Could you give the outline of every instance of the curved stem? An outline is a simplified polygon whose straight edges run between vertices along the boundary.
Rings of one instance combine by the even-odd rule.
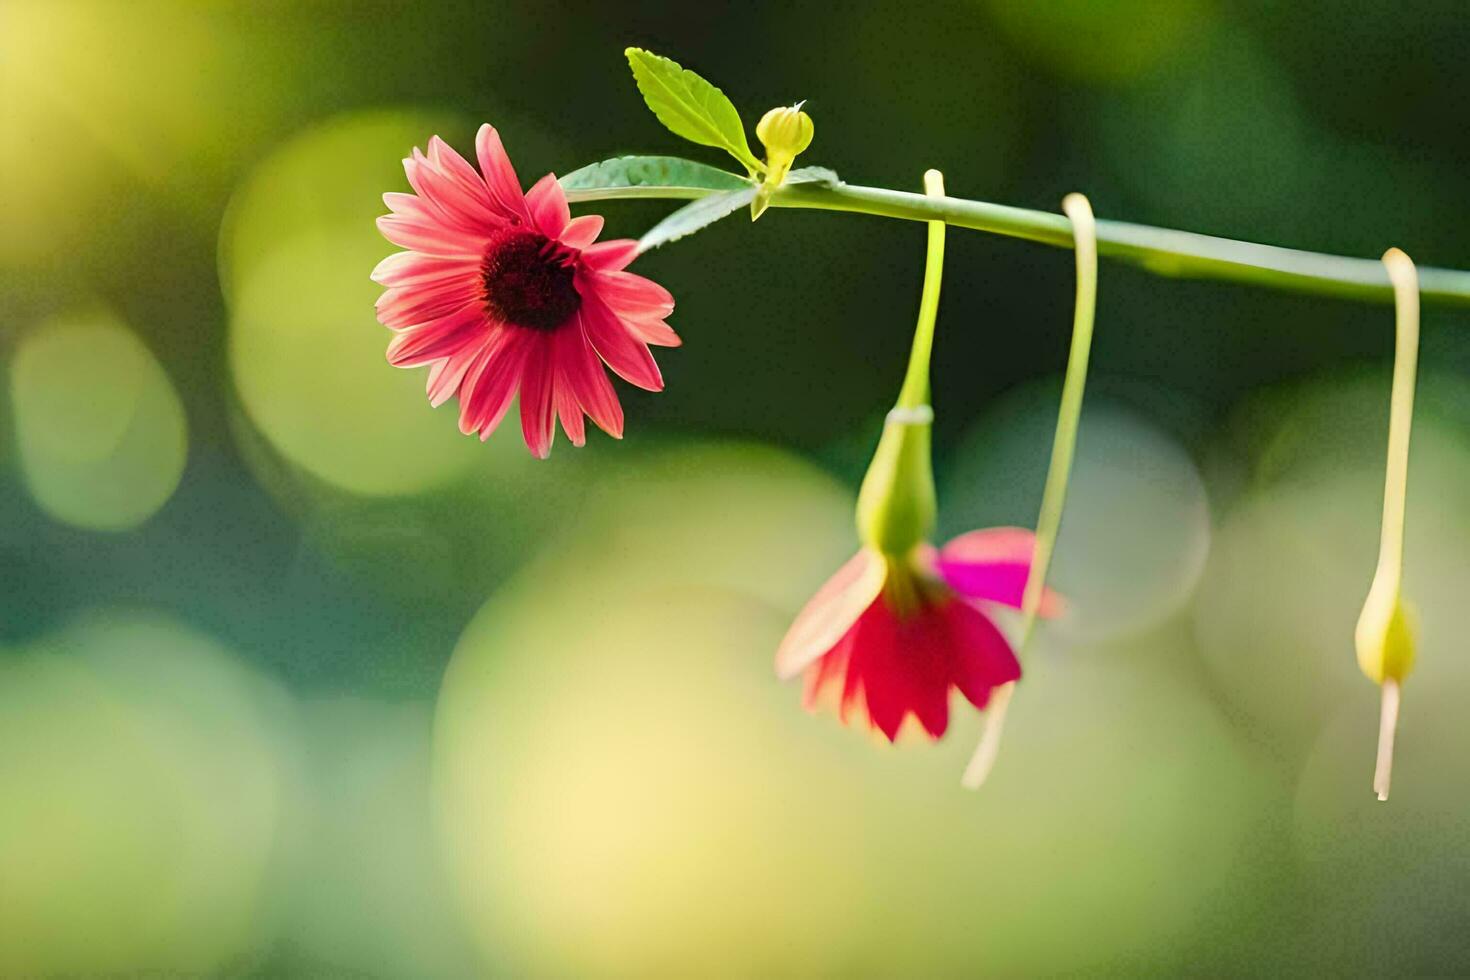
[[[1097,237],[1095,217],[1085,196],[1073,192],[1062,204],[1074,238],[1076,255],[1076,293],[1073,332],[1048,470],[1037,524],[1034,553],[1022,600],[1022,621],[1017,648],[1021,655],[1027,649],[1045,589],[1046,579],[1064,509],[1080,420],[1095,319],[1097,280]],[[1005,716],[1014,688],[1014,682],[995,691],[982,736],[961,780],[966,788],[977,789],[984,783],[997,757]]]
[[[1410,435],[1412,422],[1419,342],[1419,282],[1413,262],[1400,250],[1391,248],[1382,260],[1396,287],[1396,333],[1394,366],[1391,391],[1390,424],[1379,562],[1385,574],[1391,574],[1395,592],[1401,581]]]

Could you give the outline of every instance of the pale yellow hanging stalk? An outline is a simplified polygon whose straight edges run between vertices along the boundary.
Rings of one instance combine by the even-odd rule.
[[[1023,597],[1018,653],[1025,654],[1045,590],[1047,573],[1060,526],[1073,461],[1088,368],[1095,317],[1097,277],[1097,247],[1095,218],[1086,196],[1073,192],[1063,200],[1063,210],[1071,222],[1075,244],[1077,279],[1073,333],[1052,450],[1036,531],[1035,550]],[[1008,706],[1015,687],[1010,683],[993,692],[981,739],[962,777],[962,786],[977,790],[987,779],[998,753]]]
[[[1373,581],[1355,629],[1355,643],[1358,662],[1364,673],[1382,688],[1379,740],[1373,789],[1380,801],[1388,798],[1402,682],[1412,668],[1415,654],[1415,615],[1412,607],[1402,599],[1403,548],[1409,452],[1419,345],[1419,286],[1415,265],[1405,253],[1393,247],[1382,258],[1395,293],[1396,337],[1380,552]]]

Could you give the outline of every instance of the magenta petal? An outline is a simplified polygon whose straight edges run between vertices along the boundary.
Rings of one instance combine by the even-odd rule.
[[[1020,609],[1035,549],[1035,534],[1026,528],[1002,527],[972,531],[953,539],[940,550],[935,566],[941,576],[954,591],[969,598],[990,601]],[[1060,609],[1060,599],[1048,589],[1042,600],[1041,615],[1054,615]]]

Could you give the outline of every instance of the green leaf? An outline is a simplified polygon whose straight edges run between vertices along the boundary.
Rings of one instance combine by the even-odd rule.
[[[841,180],[835,172],[828,168],[817,166],[811,166],[791,170],[787,175],[784,184],[818,183],[828,185],[840,184]]]
[[[764,167],[752,153],[737,109],[721,90],[694,72],[683,68],[671,60],[642,49],[630,47],[625,52],[638,87],[650,109],[670,131],[692,142],[723,149],[752,171],[763,171]]]
[[[742,208],[754,198],[758,189],[757,185],[747,183],[745,187],[716,192],[682,207],[657,224],[639,240],[639,251],[643,252],[686,236],[704,228]]]
[[[736,190],[752,186],[744,177],[704,164],[673,157],[641,156],[625,156],[594,163],[564,176],[559,181],[570,202],[623,198],[702,198],[714,191]]]

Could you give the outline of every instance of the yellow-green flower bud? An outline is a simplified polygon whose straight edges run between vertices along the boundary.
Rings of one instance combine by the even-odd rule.
[[[805,103],[799,103],[793,106],[775,108],[767,112],[757,124],[756,132],[767,152],[767,182],[775,186],[780,186],[796,156],[806,150],[812,142],[814,131],[813,119],[800,108]]]
[[[904,555],[929,537],[934,529],[937,507],[931,461],[931,433],[932,411],[926,404],[910,408],[895,408],[890,414],[873,459],[862,483],[857,506],[857,527],[860,539],[867,546],[890,556]]]
[[[1387,681],[1402,682],[1414,665],[1417,628],[1417,617],[1412,606],[1404,601],[1398,593],[1375,588],[1365,603],[1355,630],[1355,645],[1359,666],[1369,679],[1380,686]]]
[[[814,133],[814,125],[810,116],[801,110],[802,102],[795,105],[772,109],[763,116],[756,127],[757,136],[766,148],[766,176],[752,204],[752,220],[756,219],[765,210],[773,191],[783,183],[796,157],[810,146]]]

